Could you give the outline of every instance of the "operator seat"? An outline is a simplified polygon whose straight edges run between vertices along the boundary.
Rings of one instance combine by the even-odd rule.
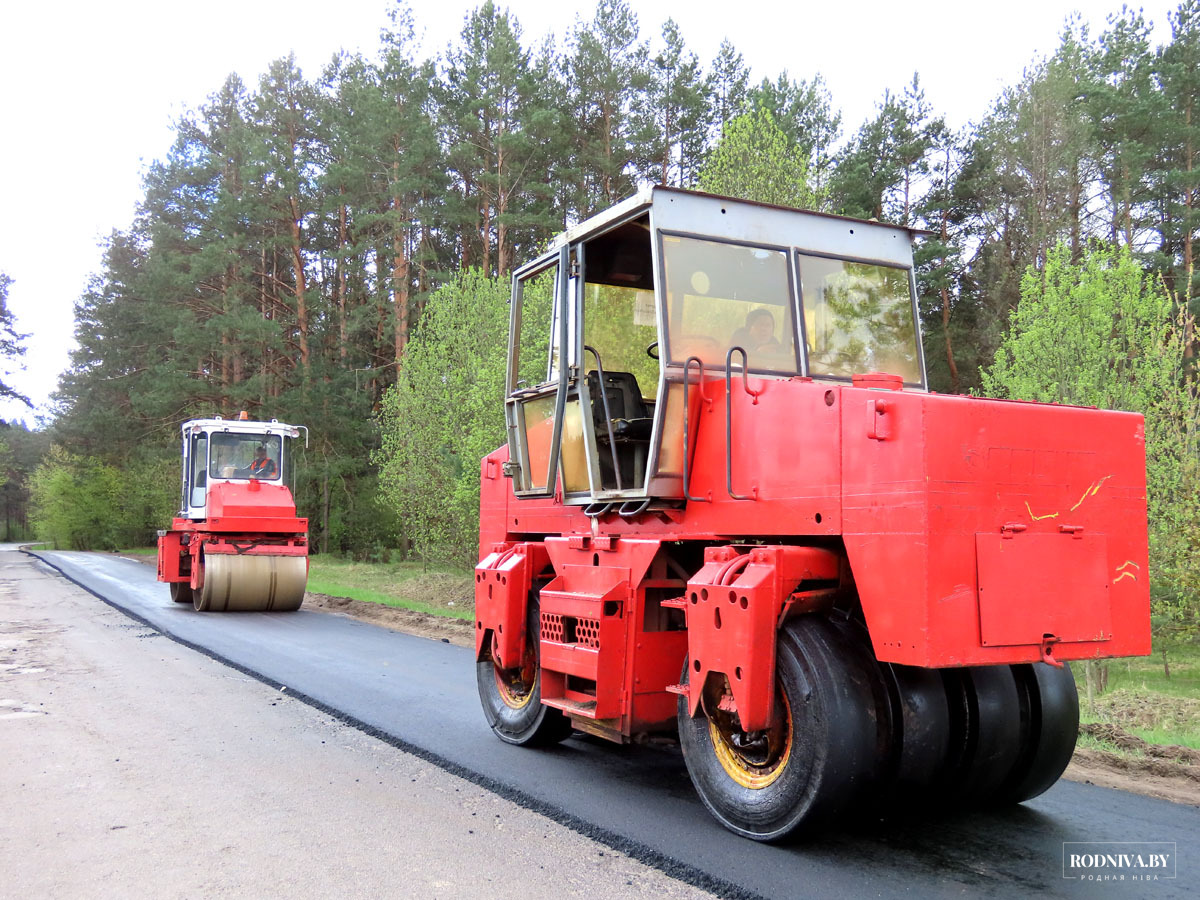
[[[643,483],[653,420],[633,373],[627,372],[604,372],[604,397],[601,394],[599,373],[594,370],[587,373],[588,387],[597,442],[606,446],[609,442],[609,432],[605,417],[604,398],[607,397],[613,442],[616,447],[624,487],[628,488]],[[615,488],[617,483],[613,473],[611,453],[602,451],[599,456],[602,479],[606,487]]]
[[[608,412],[613,424],[614,438],[619,442],[625,440],[649,440],[651,426],[653,421],[634,375],[628,372],[604,372],[605,392],[608,402]],[[592,410],[597,436],[607,440],[607,431],[604,420],[605,408],[599,385],[599,373],[594,370],[587,373],[589,395],[592,399]]]

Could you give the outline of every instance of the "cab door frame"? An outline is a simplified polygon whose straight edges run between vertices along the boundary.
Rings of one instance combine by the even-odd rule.
[[[512,476],[515,497],[551,497],[556,489],[560,445],[569,374],[565,350],[569,345],[569,250],[564,246],[516,270],[513,275],[508,343],[505,410],[506,427],[510,457],[505,471]],[[558,369],[556,378],[549,377],[534,387],[521,387],[518,383],[524,289],[530,278],[552,269],[555,271],[552,299],[551,325],[546,370],[548,376],[557,345]],[[537,481],[531,467],[527,415],[529,403],[555,397],[552,430],[544,481]]]

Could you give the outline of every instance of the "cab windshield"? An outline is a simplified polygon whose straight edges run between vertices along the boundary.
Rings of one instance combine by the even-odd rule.
[[[809,369],[810,375],[847,377],[858,373],[883,372],[900,375],[906,383],[919,383],[921,379],[920,361],[908,269],[904,268],[801,255],[799,266]]]
[[[282,439],[279,435],[245,434],[222,432],[211,434],[210,447],[209,477],[214,478],[237,478],[278,481],[281,475],[280,463]]]
[[[750,370],[795,375],[799,370],[793,335],[791,293],[786,252],[777,249],[675,236],[663,236],[663,242],[670,362],[682,365],[689,357],[698,357],[705,366],[724,367],[728,352],[736,346],[746,351]],[[742,365],[740,352],[732,358],[733,365]]]

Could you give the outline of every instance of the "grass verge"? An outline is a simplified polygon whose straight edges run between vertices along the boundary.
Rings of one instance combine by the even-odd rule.
[[[1160,646],[1152,656],[1104,661],[1093,664],[1092,679],[1093,683],[1092,700],[1088,702],[1087,667],[1081,663],[1074,666],[1080,696],[1081,722],[1086,725],[1102,724],[1116,726],[1150,744],[1179,746],[1200,749],[1200,646],[1192,644],[1175,644],[1167,646],[1166,663]],[[1086,746],[1084,739],[1098,744],[1098,748],[1120,753],[1130,753],[1129,748],[1106,743],[1103,737],[1082,736],[1080,746]]]
[[[363,563],[326,556],[310,557],[308,591],[419,611],[447,617],[468,620],[473,619],[473,572],[469,570],[425,570],[420,563]]]

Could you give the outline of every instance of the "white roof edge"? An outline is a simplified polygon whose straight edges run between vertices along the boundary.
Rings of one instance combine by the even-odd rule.
[[[553,238],[542,256],[617,224],[644,208],[648,210],[654,206],[654,193],[671,193],[696,196],[718,201],[802,214],[829,220],[850,222],[873,228],[894,230],[907,233],[910,240],[933,233],[926,230],[894,223],[863,219],[815,210],[798,209],[670,186],[657,184],[641,187],[632,195],[612,206],[560,232]]]
[[[222,428],[232,432],[253,433],[261,433],[280,432],[304,426],[295,426],[282,422],[251,420],[208,418],[187,420],[181,426],[181,431],[186,431],[197,425],[203,428]]]
[[[657,186],[648,186],[642,188],[626,199],[568,228],[554,237],[550,245],[550,249],[559,248],[565,244],[571,243],[608,225],[628,217],[642,207],[649,208],[652,204],[652,197]]]

